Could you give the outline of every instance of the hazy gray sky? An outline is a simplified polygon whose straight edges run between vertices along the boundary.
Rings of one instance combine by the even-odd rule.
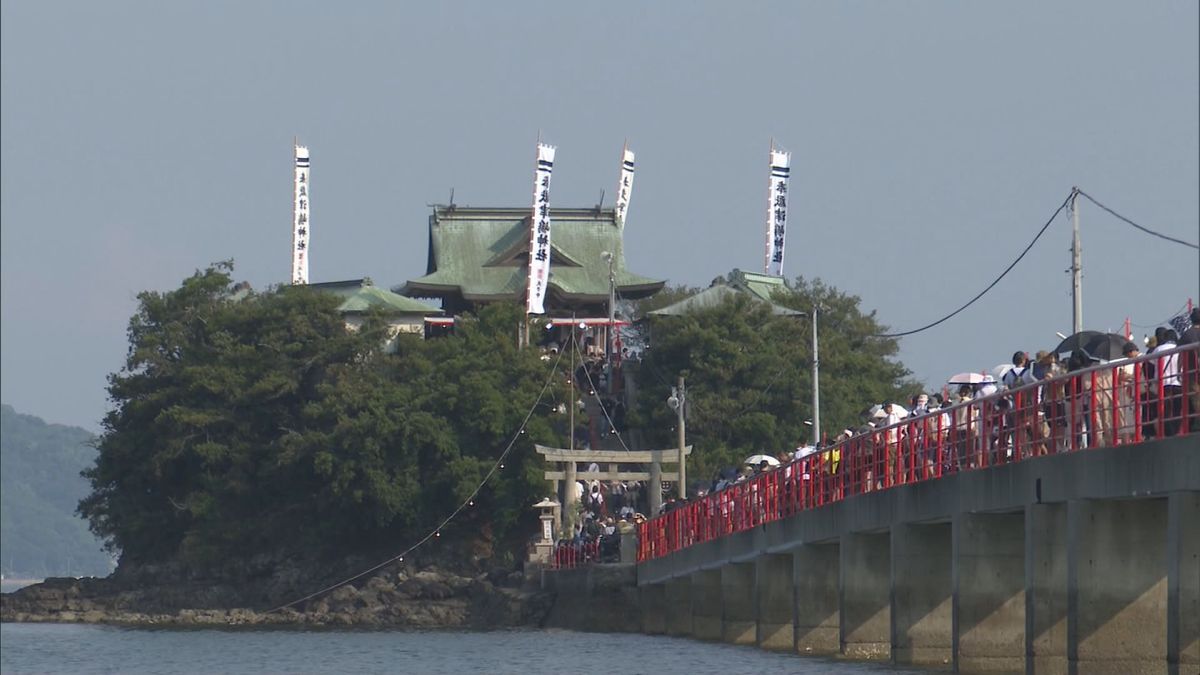
[[[626,235],[627,262],[635,272],[700,286],[732,268],[761,270],[769,139],[794,152],[786,275],[814,276],[853,294],[897,331],[923,325],[959,306],[989,283],[1023,248],[1075,184],[1144,225],[1193,242],[1200,238],[1200,86],[1197,2],[1065,2],[583,3],[58,2],[4,0],[0,20],[2,135],[2,322],[2,399],[23,412],[94,429],[106,408],[105,375],[119,368],[126,350],[125,328],[140,289],[169,289],[210,261],[235,258],[238,275],[261,289],[288,276],[294,134],[312,148],[313,281],[370,276],[382,285],[398,284],[425,271],[428,203],[445,201],[453,186],[458,204],[520,206],[528,202],[537,131],[558,147],[553,197],[556,206],[589,206],[615,185],[620,147],[627,137],[639,164]],[[993,367],[1019,349],[1045,348],[1070,329],[1069,220],[1061,217],[1009,277],[971,308],[941,326],[902,341],[903,362],[931,386],[956,371]],[[1100,328],[1157,323],[1200,294],[1197,251],[1145,236],[1085,203],[1082,211],[1085,325]]]

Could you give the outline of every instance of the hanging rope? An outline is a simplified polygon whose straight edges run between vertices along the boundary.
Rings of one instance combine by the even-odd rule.
[[[525,416],[518,430],[484,477],[468,497],[448,516],[419,540],[398,554],[342,580],[300,598],[271,609],[266,613],[273,613],[313,599],[359,579],[397,561],[402,561],[404,557],[430,540],[440,536],[440,531],[472,503],[481,490],[502,466],[505,459],[521,435],[544,395],[557,374],[562,355],[560,351],[551,371],[538,396]]]

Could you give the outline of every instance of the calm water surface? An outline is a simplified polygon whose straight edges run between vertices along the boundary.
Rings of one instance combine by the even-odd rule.
[[[647,675],[836,674],[902,672],[879,666],[769,653],[757,649],[654,636],[534,630],[483,632],[398,632],[253,630],[155,630],[72,624],[4,624],[0,624],[0,670],[6,675],[41,673],[400,673],[459,674],[466,673],[525,674]]]

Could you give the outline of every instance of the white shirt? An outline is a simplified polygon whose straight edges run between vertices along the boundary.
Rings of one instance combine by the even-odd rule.
[[[1034,382],[1032,367],[1028,365],[1024,367],[1015,367],[1004,374],[1002,378],[1002,382],[1006,387],[1011,389],[1019,387],[1025,384],[1029,384]]]
[[[1181,386],[1179,359],[1179,353],[1169,355],[1158,358],[1158,375],[1162,382],[1163,386]],[[1164,342],[1156,347],[1151,353],[1154,354],[1175,349],[1178,346],[1172,342]]]

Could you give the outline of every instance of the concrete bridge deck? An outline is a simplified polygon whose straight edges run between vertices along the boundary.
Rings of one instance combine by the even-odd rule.
[[[1200,436],[1192,436],[1050,456],[859,495],[639,563],[635,571],[642,630],[790,651],[953,668],[959,672],[1100,673],[1200,673]]]

